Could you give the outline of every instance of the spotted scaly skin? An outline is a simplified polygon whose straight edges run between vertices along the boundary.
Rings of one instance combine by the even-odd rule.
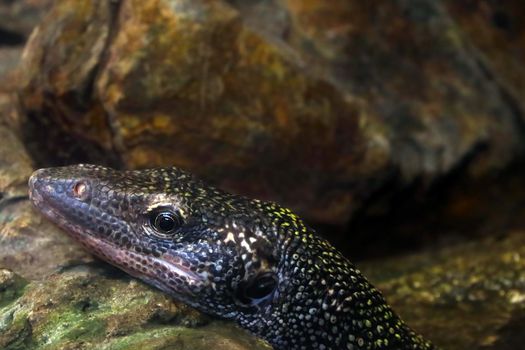
[[[271,343],[277,350],[316,349],[436,349],[433,345],[412,331],[389,307],[378,290],[373,287],[353,264],[289,210],[276,204],[233,195],[207,185],[187,173],[176,168],[169,168],[133,171],[118,171],[94,165],[77,165],[67,167],[43,169],[34,173],[29,182],[31,199],[41,212],[75,238],[91,252],[110,263],[204,312],[232,320]]]

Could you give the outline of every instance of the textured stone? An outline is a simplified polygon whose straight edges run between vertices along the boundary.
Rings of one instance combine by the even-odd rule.
[[[0,347],[7,350],[32,348],[59,349],[188,349],[203,350],[212,347],[217,350],[271,349],[262,342],[226,322],[212,321],[186,306],[174,302],[167,296],[123,275],[119,271],[93,266],[79,265],[51,275],[42,282],[35,282],[28,285],[12,282],[19,278],[8,270],[0,270],[0,290],[6,290],[15,296],[7,305],[0,298]]]
[[[16,90],[16,84],[13,80],[14,70],[17,66],[20,61],[22,52],[22,47],[11,47],[1,48],[0,46],[0,83],[1,81],[0,89],[0,93],[3,92],[11,93]]]
[[[91,264],[92,258],[52,225],[35,213],[25,199],[26,181],[34,166],[25,145],[38,165],[88,161],[132,168],[176,164],[237,192],[278,201],[299,211],[311,222],[342,225],[356,209],[374,205],[380,188],[389,194],[420,180],[423,188],[458,175],[461,181],[436,188],[455,193],[436,206],[425,197],[421,211],[411,211],[401,225],[374,226],[381,218],[372,217],[362,225],[372,229],[355,238],[339,237],[339,246],[361,252],[363,257],[385,254],[378,246],[406,247],[425,236],[429,241],[450,234],[441,229],[457,219],[463,237],[480,228],[494,238],[414,255],[359,264],[408,324],[446,349],[514,350],[523,344],[525,285],[525,232],[506,233],[509,226],[523,226],[523,182],[520,168],[502,182],[499,171],[523,155],[523,97],[524,93],[522,6],[521,1],[394,1],[371,5],[364,2],[339,0],[277,1],[83,1],[63,0],[55,3],[48,19],[38,28],[26,49],[19,96],[21,111],[16,122],[25,144],[5,125],[14,81],[10,73],[20,54],[19,49],[0,49],[0,141],[0,267],[10,270],[0,270],[0,348],[17,349],[38,346],[59,349],[100,347],[106,349],[176,348],[261,349],[266,347],[229,324],[211,320],[105,265]],[[11,17],[0,25],[25,37],[33,24],[15,25]],[[399,215],[398,207],[388,205],[378,211]],[[404,191],[394,203],[405,203]],[[373,235],[387,227],[384,237]],[[0,16],[4,17],[5,5],[0,3]]]
[[[515,107],[516,118],[521,118],[521,124],[525,123],[523,111],[525,107],[522,97],[525,93],[525,68],[523,64],[525,57],[525,25],[522,20],[525,13],[525,8],[522,1],[517,0],[503,1],[452,1],[445,1],[452,16],[462,30],[464,34],[473,45],[472,54],[486,73],[488,79],[493,79],[499,86],[502,97],[506,99],[508,104]]]
[[[475,179],[504,168],[523,155],[525,129],[520,116],[522,108],[509,100],[490,65],[483,65],[467,34],[455,21],[455,5],[429,0],[414,3],[398,0],[372,6],[362,1],[245,1],[127,0],[110,2],[64,0],[54,6],[48,20],[41,25],[26,48],[22,82],[19,127],[38,164],[58,164],[85,161],[132,168],[160,165],[177,165],[206,178],[224,188],[256,197],[275,200],[295,209],[313,222],[340,225],[385,187],[391,192],[418,181],[427,186],[455,171]],[[498,55],[502,67],[507,55]],[[37,131],[46,128],[45,137]]]
[[[0,123],[0,140],[2,140],[2,147],[0,147],[0,192],[3,197],[22,195],[27,195],[27,180],[33,170],[31,159],[26,152],[24,147],[11,130]],[[3,116],[3,110],[0,115]]]
[[[53,225],[40,216],[32,207],[27,199],[7,199],[0,202],[0,267],[10,269],[27,279],[36,280],[42,279],[59,268],[92,260],[91,256],[67,236],[61,232]]]
[[[91,261],[90,256],[79,247],[67,236],[62,233],[53,225],[40,216],[32,207],[27,197],[27,181],[33,170],[32,163],[23,146],[16,137],[13,132],[0,123],[0,139],[2,143],[0,150],[0,267],[10,269],[27,279],[41,279],[62,266],[83,261]]]
[[[444,349],[456,350],[467,349],[520,349],[525,337],[521,331],[525,314],[525,231],[515,231],[501,234],[500,238],[493,238],[482,241],[460,244],[456,246],[405,257],[386,259],[373,263],[362,264],[361,268],[384,294],[387,300],[400,315],[419,332],[426,334]]]
[[[0,25],[0,46],[5,45],[17,45],[22,44],[33,29],[40,21],[52,2],[52,0],[4,0],[0,2],[0,18],[2,18]]]

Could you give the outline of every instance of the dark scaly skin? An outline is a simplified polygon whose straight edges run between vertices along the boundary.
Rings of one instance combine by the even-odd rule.
[[[386,303],[382,296],[345,257],[307,226],[291,211],[276,204],[233,195],[207,185],[187,173],[175,168],[132,171],[119,171],[92,165],[75,166],[38,170],[30,179],[30,197],[42,213],[74,237],[90,251],[110,263],[206,313],[234,320],[247,329],[271,343],[275,349],[435,349],[432,345],[408,328]],[[176,212],[183,218],[179,227],[167,237],[156,231],[150,219],[159,210]],[[262,275],[274,277],[278,284],[274,291],[258,299],[251,298],[250,286],[261,284]]]

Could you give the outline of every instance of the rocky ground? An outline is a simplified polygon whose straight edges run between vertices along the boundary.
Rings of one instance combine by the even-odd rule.
[[[27,199],[27,178],[36,167],[88,161],[126,168],[173,164],[192,171],[227,190],[278,201],[295,209],[353,259],[409,324],[445,349],[518,349],[525,340],[525,194],[523,171],[525,144],[525,91],[523,6],[520,1],[392,1],[373,8],[360,1],[236,1],[123,0],[117,1],[26,1],[0,2],[0,199],[0,349],[141,349],[146,345],[153,349],[264,349],[269,347],[231,324],[206,317],[94,259],[33,210]]]

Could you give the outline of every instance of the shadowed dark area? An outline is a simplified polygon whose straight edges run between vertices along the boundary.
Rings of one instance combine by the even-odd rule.
[[[24,43],[26,39],[25,36],[16,32],[11,31],[4,29],[0,27],[0,47],[3,46],[15,46],[20,45]]]

